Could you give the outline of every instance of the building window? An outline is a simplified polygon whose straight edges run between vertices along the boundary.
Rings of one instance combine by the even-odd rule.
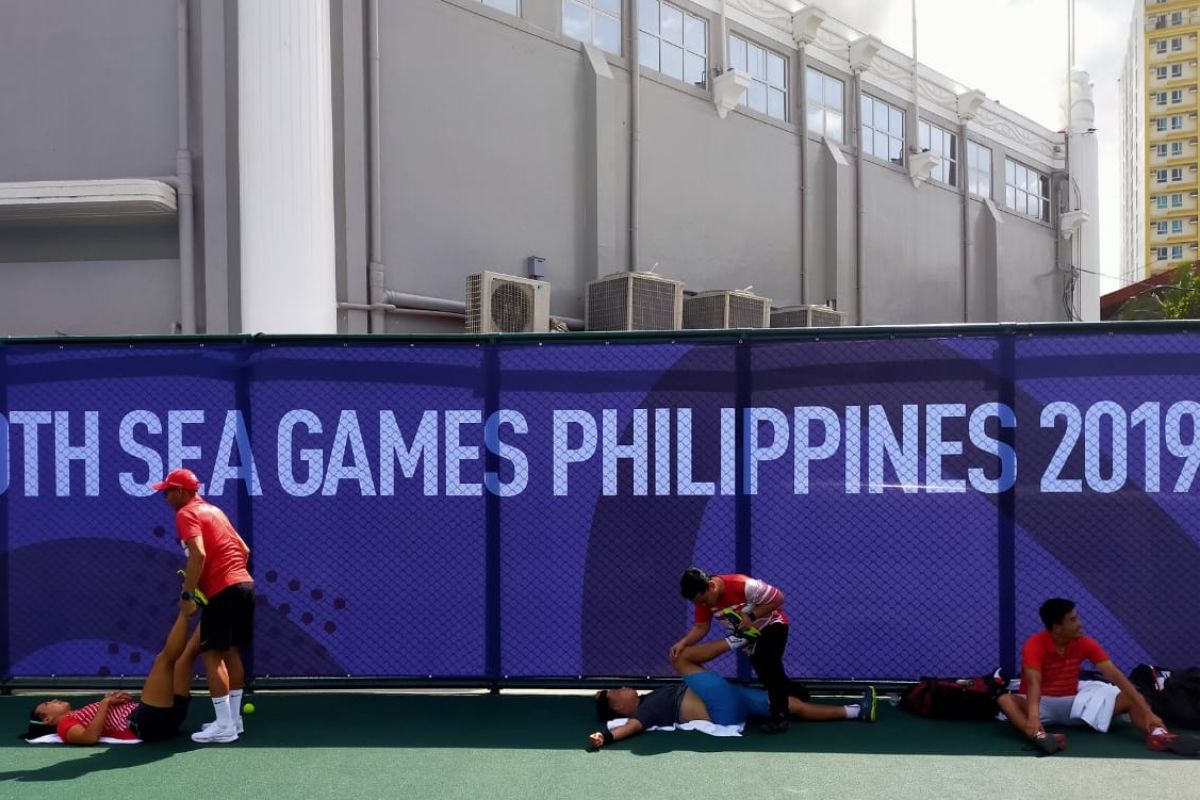
[[[1154,198],[1156,209],[1161,210],[1165,210],[1167,207],[1167,195],[1159,195]]]
[[[1184,203],[1183,200],[1183,195],[1180,193],[1171,194],[1170,200],[1172,208],[1182,208]],[[1163,200],[1160,207],[1165,209],[1166,205],[1165,200],[1166,200],[1165,196],[1159,199]]]
[[[622,0],[563,0],[563,34],[583,42],[592,44],[607,52],[619,55],[621,48],[621,8]]]
[[[991,199],[992,154],[990,149],[974,142],[968,141],[967,150],[968,187],[970,194]]]
[[[1182,12],[1172,12],[1171,17],[1171,26],[1177,26],[1182,24],[1183,18]]]
[[[1172,168],[1170,178],[1171,182],[1179,182],[1183,180],[1183,172],[1182,168]]]
[[[787,62],[785,58],[731,33],[729,37],[729,50],[730,66],[734,69],[749,75],[752,85],[743,95],[740,104],[780,120],[787,120]]]
[[[936,180],[953,186],[957,184],[957,166],[958,162],[957,139],[955,134],[940,127],[922,120],[919,124],[919,143],[921,148],[934,154],[939,158],[939,162],[932,172],[931,177]]]
[[[1179,115],[1175,115],[1170,118],[1170,126],[1172,130],[1179,130],[1183,128],[1183,117]]]
[[[1167,40],[1163,39],[1155,42],[1156,53],[1160,55],[1167,53],[1168,49],[1168,44]]]
[[[1156,126],[1156,130],[1159,132],[1165,132],[1167,129],[1167,118],[1159,118],[1155,120]]]
[[[1171,72],[1171,78],[1181,78],[1183,75],[1183,64],[1174,64],[1170,66]]]
[[[1181,235],[1183,232],[1183,221],[1178,219],[1171,221],[1171,235]]]
[[[809,132],[825,137],[840,144],[844,142],[844,102],[845,86],[843,82],[811,68],[807,69],[806,84],[807,127]]]
[[[1182,49],[1182,38],[1178,37],[1170,39],[1170,45],[1172,52],[1180,52]]]
[[[1162,261],[1167,259],[1168,249],[1165,247],[1156,248],[1156,260]]]
[[[1165,184],[1168,179],[1168,175],[1167,170],[1155,170],[1155,176],[1156,182],[1160,184]]]
[[[1160,144],[1155,147],[1157,156],[1164,159],[1167,155],[1167,144]]]
[[[1167,105],[1168,94],[1165,92],[1156,93],[1155,101],[1157,105],[1162,106]]]
[[[1158,235],[1167,235],[1168,231],[1168,221],[1160,221],[1155,224],[1156,231]]]
[[[1183,257],[1183,249],[1182,245],[1176,245],[1171,247],[1171,260],[1181,260]]]
[[[905,116],[903,110],[886,102],[864,94],[861,107],[863,132],[861,146],[865,154],[903,166],[904,156]]]
[[[1010,159],[1006,159],[1006,203],[1008,208],[1018,213],[1047,222],[1050,222],[1049,177]]]
[[[1183,142],[1172,142],[1171,145],[1171,156],[1175,157],[1183,155]]]
[[[1170,102],[1173,104],[1183,103],[1183,94],[1182,90],[1175,89],[1171,91],[1171,97]]]
[[[1165,66],[1160,66],[1156,68],[1156,76],[1158,80],[1166,80],[1168,73],[1168,68]]]
[[[707,21],[660,0],[639,0],[639,61],[642,66],[694,85],[703,87],[707,85]]]
[[[519,0],[480,0],[482,5],[502,11],[515,16],[519,16]]]

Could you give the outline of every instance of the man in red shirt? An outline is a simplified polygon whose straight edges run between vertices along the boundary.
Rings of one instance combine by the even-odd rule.
[[[1054,753],[1064,745],[1065,737],[1061,735],[1048,736],[1043,727],[1044,723],[1063,725],[1087,725],[1106,733],[1113,716],[1128,713],[1135,727],[1147,734],[1147,747],[1152,750],[1179,750],[1179,738],[1168,732],[1162,720],[1153,713],[1145,699],[1117,667],[1097,641],[1085,635],[1074,601],[1054,597],[1046,601],[1038,611],[1046,629],[1031,636],[1024,645],[1022,656],[1023,673],[1019,693],[1002,695],[997,702],[1012,725],[1032,741],[1043,753]],[[1079,674],[1081,663],[1085,660],[1120,690],[1110,708],[1101,702],[1099,713],[1087,711],[1087,702],[1080,702]]]
[[[192,735],[192,740],[203,743],[235,741],[242,729],[241,702],[244,683],[244,668],[238,649],[251,645],[255,599],[254,584],[247,567],[249,549],[221,510],[205,501],[199,494],[200,484],[194,473],[187,469],[175,469],[152,488],[162,493],[175,512],[178,537],[187,552],[187,564],[180,606],[186,612],[195,612],[197,587],[207,598],[200,621],[200,649],[217,720]]]

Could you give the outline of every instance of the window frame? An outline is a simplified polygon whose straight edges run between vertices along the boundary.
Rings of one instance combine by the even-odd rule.
[[[511,0],[515,5],[515,10],[510,11],[506,8],[499,7],[494,4],[505,0],[475,0],[485,7],[495,11],[519,18],[521,17],[521,4],[522,0]]]
[[[639,27],[639,58],[640,66],[689,86],[704,89],[709,87],[709,67],[710,59],[708,51],[711,27],[707,18],[693,13],[682,7],[666,0],[632,0],[639,5],[638,23]],[[663,6],[680,13],[681,28],[680,37],[681,41],[677,43],[664,39],[662,34]],[[664,71],[662,55],[664,44],[669,47],[676,48],[680,51],[681,74],[677,75]],[[704,52],[700,53],[688,46],[688,24],[690,19],[703,24],[703,34],[702,39]],[[653,3],[659,12],[655,31],[646,30],[646,16],[641,7],[642,3]],[[657,43],[656,65],[647,64],[645,60],[648,50],[642,37],[652,37]],[[690,56],[701,58],[700,82],[690,80],[688,66]]]
[[[846,82],[809,65],[805,77],[805,97],[806,131],[824,138],[832,138],[828,134],[830,115],[835,114],[841,118],[840,130],[834,140],[839,144],[846,144]],[[830,83],[840,86],[840,109],[834,111],[825,101]],[[814,96],[809,92],[810,80],[815,75],[820,84],[820,96],[814,104]],[[822,126],[821,130],[814,130],[808,118],[815,110],[820,110]]]
[[[561,26],[563,35],[571,39],[595,46],[602,51],[618,57],[623,56],[624,30],[623,24],[624,4],[623,0],[615,0],[617,7],[617,15],[614,19],[612,14],[595,5],[607,0],[562,0],[559,4]],[[588,8],[590,38],[585,42],[567,32],[566,27],[567,8],[572,5]],[[596,20],[598,15],[608,20],[614,20],[617,24],[617,51],[606,50],[596,40]]]
[[[1036,220],[1046,224],[1050,223],[1051,209],[1051,190],[1049,176],[1036,169],[1010,157],[1005,158],[1005,205],[1007,209],[1023,217]],[[1036,197],[1039,205],[1039,212],[1036,216],[1028,212],[1030,200]],[[1038,194],[1034,196],[1029,190],[1030,175],[1037,178]],[[1010,190],[1012,191],[1013,199],[1009,199]]]
[[[863,154],[883,163],[902,168],[907,164],[906,143],[907,117],[905,109],[864,92],[861,96],[859,111],[860,115],[860,128],[862,132],[858,145]],[[878,130],[874,125],[874,117],[877,112],[876,105],[882,105],[887,109],[888,125],[887,130]],[[884,136],[889,151],[881,157],[875,153],[875,143],[878,136]],[[893,112],[897,113],[901,122],[900,131],[898,135],[891,132]],[[899,160],[891,157],[893,142],[899,142]],[[869,102],[872,114],[865,113]],[[870,149],[866,145],[867,141],[871,142]],[[868,138],[867,131],[872,132]]]
[[[918,119],[918,144],[924,150],[926,149],[938,157],[939,162],[931,174],[932,179],[947,186],[958,187],[960,179],[960,152],[956,133],[929,120]],[[933,147],[935,130],[942,147],[940,150]],[[950,152],[946,153],[947,148]]]
[[[751,87],[744,91],[738,101],[738,107],[750,110],[766,117],[786,123],[790,121],[790,100],[792,89],[790,85],[790,61],[789,57],[739,33],[730,30],[728,34],[729,68],[737,70],[748,76],[751,81]],[[770,75],[771,55],[782,61],[782,84],[772,82]],[[751,55],[752,50],[762,51],[763,74],[761,78],[755,76],[750,66],[753,62]],[[782,93],[782,116],[771,113],[771,104],[772,90]],[[751,104],[752,95],[756,84],[763,87],[764,107],[760,109]],[[746,68],[741,70],[735,62],[736,42],[745,46]]]

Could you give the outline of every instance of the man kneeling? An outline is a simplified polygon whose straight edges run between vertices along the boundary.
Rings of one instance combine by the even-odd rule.
[[[686,648],[672,663],[684,682],[659,688],[641,696],[630,687],[599,691],[594,697],[599,718],[604,722],[619,718],[628,718],[627,722],[610,730],[606,727],[589,735],[589,749],[598,749],[654,727],[672,727],[678,724],[696,721],[705,721],[724,726],[745,724],[749,719],[768,719],[771,711],[766,690],[734,685],[702,665],[729,648],[724,640]],[[876,715],[876,695],[874,687],[868,687],[859,705],[835,706],[807,703],[796,697],[788,697],[788,714],[798,719],[817,722],[856,719],[873,723]]]

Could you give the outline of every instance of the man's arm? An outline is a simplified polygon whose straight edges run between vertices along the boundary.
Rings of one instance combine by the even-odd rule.
[[[630,718],[626,723],[608,731],[610,735],[606,737],[604,732],[600,731],[592,733],[589,737],[589,749],[597,750],[614,741],[619,741],[633,736],[643,731],[644,727],[641,722],[634,718]]]
[[[1153,712],[1144,696],[1115,665],[1110,659],[1095,664],[1096,668],[1105,678],[1118,687],[1121,693],[1129,697],[1131,702],[1139,706],[1147,718],[1148,726],[1150,730],[1156,727],[1165,727],[1163,721]]]
[[[113,692],[108,694],[101,700],[95,716],[87,726],[75,725],[68,729],[64,740],[67,744],[76,745],[93,745],[98,742],[106,720],[109,707],[117,693]]]
[[[1041,670],[1026,667],[1024,671],[1027,690],[1027,711],[1026,734],[1032,739],[1040,732],[1044,730],[1040,719]]]
[[[707,634],[711,626],[711,620],[703,623],[696,622],[688,632],[670,648],[669,655],[671,660],[674,661],[684,649],[702,640]]]
[[[202,573],[206,557],[202,536],[198,535],[187,540],[185,544],[188,555],[182,592],[194,592],[198,585],[199,578]],[[194,609],[194,604],[187,601],[181,600],[181,606],[188,605],[192,607],[183,609],[190,614]]]

